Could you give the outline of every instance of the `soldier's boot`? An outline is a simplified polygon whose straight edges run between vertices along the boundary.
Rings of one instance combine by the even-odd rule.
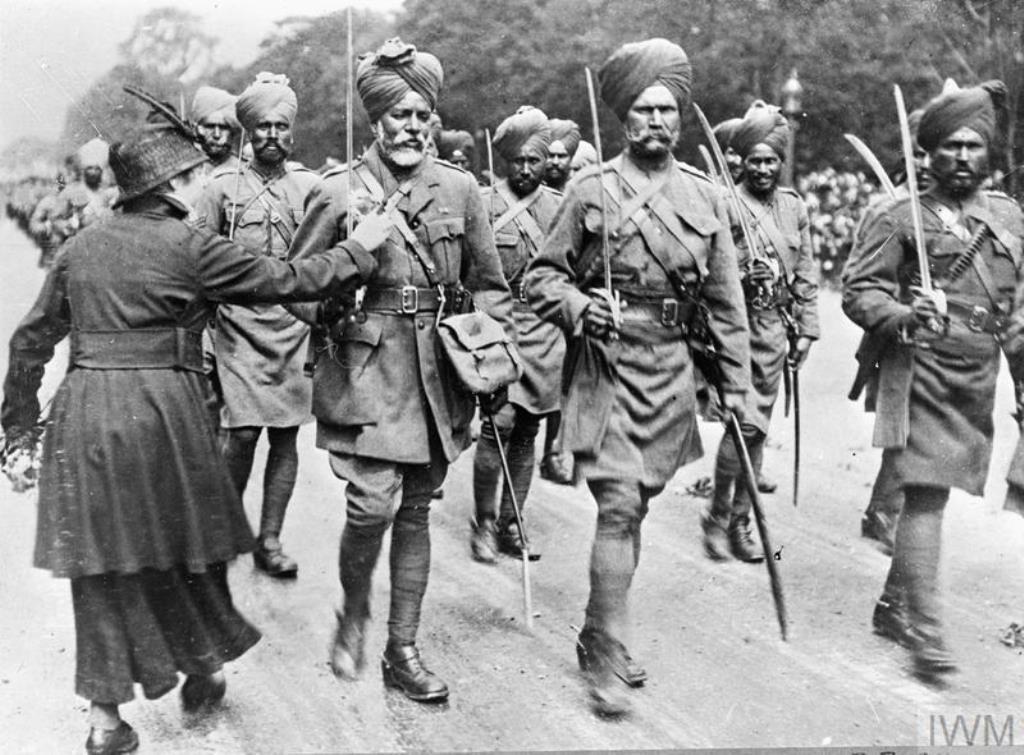
[[[418,702],[441,702],[448,698],[449,692],[447,685],[423,664],[416,646],[410,644],[398,645],[389,643],[382,657],[381,665],[384,684],[390,688],[398,689],[411,699]]]
[[[603,717],[619,718],[628,715],[633,708],[622,679],[616,671],[627,666],[625,648],[620,643],[603,631],[598,629],[585,630],[588,634],[583,640],[586,644],[586,668],[584,672],[592,707],[595,713]],[[577,640],[577,652],[580,653],[581,640]]]
[[[350,681],[358,679],[365,668],[365,643],[366,627],[369,617],[368,611],[360,615],[354,613],[350,615],[336,612],[337,626],[330,650],[330,666],[335,676]]]
[[[750,528],[749,517],[741,515],[735,517],[730,521],[728,534],[731,553],[736,559],[749,563],[758,563],[764,560],[764,553],[762,548],[753,540]]]
[[[888,594],[883,594],[876,603],[872,617],[872,627],[875,634],[887,638],[908,649],[912,647],[913,640],[902,599],[896,596]]]
[[[473,559],[482,563],[493,564],[497,562],[498,545],[494,520],[490,518],[482,518],[472,523],[471,550]]]
[[[725,561],[731,559],[729,540],[726,528],[722,521],[715,517],[711,511],[711,507],[707,507],[702,511],[701,520],[701,526],[703,533],[703,545],[705,553],[712,561]]]
[[[283,579],[296,578],[298,569],[297,563],[283,551],[279,538],[297,477],[298,461],[296,446],[297,428],[268,428],[269,449],[264,476],[259,545],[254,554],[254,564],[270,576]]]
[[[623,645],[621,656],[615,656],[622,663],[614,668],[614,673],[625,683],[631,687],[638,687],[643,686],[647,679],[647,672],[628,652]],[[598,630],[591,627],[584,627],[577,638],[576,647],[577,657],[580,670],[586,673],[590,670],[595,651],[595,634]]]
[[[522,559],[524,547],[529,551],[529,561],[536,561],[541,558],[541,554],[531,547],[528,540],[524,539],[523,535],[516,521],[510,521],[500,526],[497,535],[497,545],[500,552],[515,558]]]
[[[924,630],[914,627],[909,631],[912,638],[912,658],[914,674],[920,679],[928,683],[942,683],[944,676],[958,670],[954,657],[945,644],[943,639],[937,630]]]

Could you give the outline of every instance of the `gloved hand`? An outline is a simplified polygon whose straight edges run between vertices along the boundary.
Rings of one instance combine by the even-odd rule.
[[[508,403],[508,392],[507,387],[502,387],[490,394],[478,394],[478,400],[481,412],[485,415],[492,416],[498,413],[503,406]]]
[[[378,211],[364,216],[354,229],[352,235],[352,239],[358,242],[367,250],[372,252],[384,244],[394,226],[394,222],[389,214]]]
[[[583,330],[589,336],[601,340],[608,340],[616,331],[616,323],[611,302],[605,297],[595,294],[591,294],[591,300],[583,312]]]

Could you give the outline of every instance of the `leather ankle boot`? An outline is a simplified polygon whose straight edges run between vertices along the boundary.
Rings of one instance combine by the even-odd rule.
[[[703,544],[706,555],[712,560],[717,561],[731,560],[729,540],[725,527],[721,522],[712,515],[710,509],[705,508],[701,516],[701,526],[703,533]]]
[[[912,657],[914,674],[923,681],[930,683],[941,683],[941,676],[958,671],[956,663],[951,653],[946,646],[940,634],[935,630],[927,632],[913,626],[910,631],[912,639]]]
[[[873,633],[891,640],[906,648],[912,648],[913,642],[904,607],[900,598],[883,594],[876,603],[872,618]]]
[[[447,699],[449,692],[447,685],[436,675],[427,669],[420,658],[419,652],[415,645],[389,645],[382,656],[381,665],[384,684],[388,687],[401,690],[407,697],[418,702],[440,702]]]
[[[739,560],[749,563],[757,563],[764,560],[764,552],[753,539],[750,531],[749,518],[745,516],[736,516],[730,522],[728,535],[732,554]]]
[[[333,672],[337,677],[348,680],[354,680],[358,679],[365,667],[365,629],[369,616],[364,614],[362,617],[350,616],[337,612],[337,627],[330,651],[330,665]]]
[[[585,628],[577,641],[577,655],[586,680],[593,710],[600,717],[619,718],[627,715],[631,712],[632,706],[620,673],[627,666],[625,647],[602,630],[594,628]]]
[[[472,524],[471,551],[473,559],[482,563],[493,564],[497,562],[498,545],[496,536],[494,523],[492,519],[483,518]]]
[[[625,683],[631,687],[638,687],[643,686],[647,679],[647,673],[640,663],[634,660],[622,643],[617,643],[621,648],[621,653],[616,653],[611,660],[621,662],[613,668],[614,673]],[[595,629],[591,627],[584,627],[577,638],[576,649],[579,666],[581,671],[586,672],[590,670],[593,658],[597,650],[595,646]]]

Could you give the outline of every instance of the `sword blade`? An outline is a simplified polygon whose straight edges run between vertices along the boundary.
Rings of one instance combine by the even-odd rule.
[[[875,155],[865,143],[858,137],[849,133],[843,134],[846,139],[871,168],[880,184],[889,197],[895,197],[896,191],[895,187],[881,163]]]
[[[800,471],[801,441],[800,408],[799,389],[799,370],[792,370],[792,380],[794,428],[794,468],[793,491],[793,502],[794,508],[798,506]]]

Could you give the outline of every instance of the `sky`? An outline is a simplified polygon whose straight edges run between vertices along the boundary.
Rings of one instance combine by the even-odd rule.
[[[220,39],[215,55],[218,62],[239,66],[255,59],[259,43],[279,19],[297,15],[321,15],[347,7],[343,0],[115,0],[4,0],[0,37],[0,150],[19,137],[35,136],[54,141],[62,131],[68,106],[118,61],[118,47],[131,33],[138,18],[151,9],[172,5],[202,17],[204,31]],[[372,8],[385,12],[399,10],[403,0],[351,0],[353,8]]]

